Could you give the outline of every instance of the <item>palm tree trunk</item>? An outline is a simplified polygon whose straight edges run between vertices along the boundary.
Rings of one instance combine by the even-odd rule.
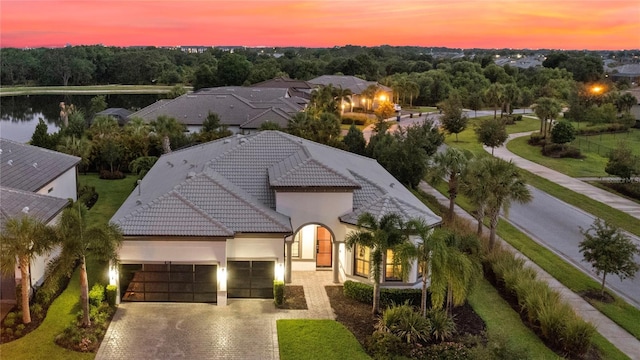
[[[482,236],[483,230],[483,223],[482,221],[484,217],[484,207],[480,207],[476,210],[477,212],[476,216],[477,222],[477,236],[480,237]]]
[[[490,226],[489,247],[491,249],[493,249],[495,244],[496,232],[499,215],[499,210],[497,211],[492,211],[491,214]]]
[[[162,142],[163,150],[165,154],[171,152],[170,144],[170,140],[168,136],[164,136]]]
[[[85,256],[82,256],[81,261],[80,283],[81,291],[80,298],[81,306],[83,314],[82,325],[85,326],[91,326],[89,312],[88,285],[88,281],[86,267],[86,261]]]
[[[29,324],[31,321],[30,311],[29,304],[29,288],[30,290],[29,281],[30,275],[28,270],[29,268],[29,258],[26,256],[21,256],[19,260],[20,264],[21,278],[21,304],[22,316],[23,324]]]
[[[603,276],[601,290],[601,296],[604,296],[605,286],[605,281],[607,273],[605,272],[604,271]]]
[[[378,280],[376,280],[375,282],[374,280],[373,291],[373,302],[372,313],[375,315],[379,314],[380,291],[380,284]]]
[[[423,272],[422,287],[421,308],[421,310],[422,316],[426,318],[427,310],[427,287],[428,275],[428,271]],[[427,269],[429,264],[425,264],[426,267],[427,265]]]

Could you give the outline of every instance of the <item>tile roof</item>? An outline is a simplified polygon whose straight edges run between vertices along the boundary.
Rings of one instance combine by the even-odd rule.
[[[21,190],[4,187],[0,187],[0,227],[4,225],[8,219],[21,216],[26,213],[38,220],[46,224],[48,223],[69,204],[68,200]]]
[[[246,136],[237,135],[166,154],[162,156],[112,218],[112,222],[121,225],[126,235],[198,235],[221,236],[242,232],[290,233],[292,229],[289,217],[275,211],[275,189],[290,187],[313,189],[341,188],[353,190],[353,211],[341,218],[344,223],[355,224],[360,213],[367,211],[378,217],[390,212],[398,212],[404,217],[420,217],[433,226],[442,220],[430,211],[427,207],[374,160],[277,131],[263,131]]]
[[[77,165],[81,159],[77,157],[5,139],[0,138],[0,186],[13,188],[31,192],[36,192],[71,168]]]
[[[222,87],[202,89],[193,93],[186,94],[171,100],[158,101],[130,115],[129,118],[140,117],[147,121],[155,121],[159,115],[167,115],[175,118],[186,125],[202,125],[209,112],[217,113],[222,124],[230,126],[237,126],[247,129],[258,129],[263,122],[270,121],[286,127],[290,116],[304,109],[307,100],[297,97],[291,97],[287,89],[283,88]]]
[[[354,76],[334,75],[323,75],[316,78],[307,81],[312,84],[326,86],[331,84],[335,87],[340,87],[344,89],[349,89],[354,94],[361,94],[367,87],[371,85],[375,85],[386,91],[391,92],[392,90],[388,87],[382,85],[374,81],[367,81]]]

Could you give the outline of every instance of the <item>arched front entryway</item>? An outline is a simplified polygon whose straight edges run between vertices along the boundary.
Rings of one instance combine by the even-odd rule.
[[[293,266],[294,270],[310,270],[331,269],[334,261],[333,246],[334,237],[331,229],[321,224],[314,223],[301,226],[296,232],[292,240],[290,255],[293,262]]]

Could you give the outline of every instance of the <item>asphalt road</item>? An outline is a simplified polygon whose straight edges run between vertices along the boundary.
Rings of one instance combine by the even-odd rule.
[[[589,263],[582,261],[583,257],[579,250],[579,243],[584,239],[580,231],[580,227],[586,230],[593,224],[594,217],[535,188],[530,187],[534,199],[528,204],[513,204],[509,212],[508,221],[530,236],[536,241],[550,249],[571,263],[595,277],[595,273]],[[606,286],[612,289],[625,298],[629,302],[640,308],[640,273],[633,279],[626,279],[622,281],[615,275],[609,274],[606,280]],[[636,244],[640,245],[640,238],[627,234]],[[640,264],[640,257],[636,256],[635,260]]]

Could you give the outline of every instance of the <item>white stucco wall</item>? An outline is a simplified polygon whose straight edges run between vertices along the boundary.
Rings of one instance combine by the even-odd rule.
[[[276,191],[276,211],[291,217],[292,228],[296,231],[304,225],[313,223],[323,225],[329,229],[338,241],[343,241],[345,234],[345,227],[339,220],[339,216],[343,215],[352,211],[353,195],[351,192],[343,192],[337,193],[327,192],[309,193]]]
[[[284,263],[284,238],[257,238],[239,237],[241,238],[228,239],[226,242],[226,249],[227,259],[232,260],[266,259],[275,260],[279,263]]]
[[[119,251],[120,263],[166,262],[165,261],[188,263],[226,263],[226,243],[222,241],[146,241],[125,240],[122,245]]]
[[[39,194],[46,195],[66,199],[70,198],[76,201],[77,199],[77,194],[76,167],[72,167],[60,176],[49,183],[36,192]]]

